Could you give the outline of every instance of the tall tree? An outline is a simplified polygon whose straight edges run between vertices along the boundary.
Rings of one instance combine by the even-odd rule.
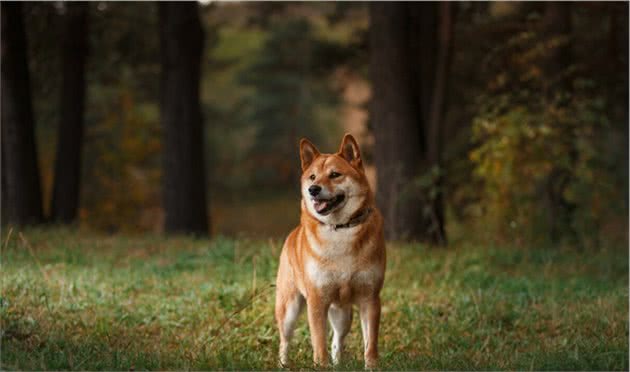
[[[79,200],[80,184],[81,152],[83,137],[85,97],[86,88],[85,77],[85,68],[88,51],[87,31],[88,23],[88,4],[79,2],[73,3],[66,3],[65,13],[61,17],[61,41],[60,45],[62,85],[60,99],[60,113],[58,127],[58,139],[55,164],[55,175],[53,189],[51,212],[53,220],[57,222],[70,223],[76,219]]]
[[[414,62],[410,57],[409,34],[406,28],[408,13],[405,5],[397,3],[374,2],[370,4],[370,76],[373,86],[372,114],[370,119],[375,132],[375,163],[377,171],[377,202],[384,216],[386,234],[389,239],[396,239],[408,237],[417,238],[423,235],[421,224],[422,216],[419,196],[414,194],[404,195],[406,200],[401,198],[401,190],[408,189],[418,171],[418,161],[423,158],[419,140],[422,134],[419,126],[421,113],[417,103]]]
[[[165,213],[165,231],[200,234],[208,234],[208,224],[203,142],[203,131],[199,93],[201,56],[203,51],[204,36],[199,16],[198,2],[158,2],[162,68],[160,113],[163,135],[163,205]]]
[[[371,119],[375,134],[375,159],[379,189],[377,201],[385,216],[385,228],[388,238],[421,240],[443,245],[447,242],[444,230],[443,201],[440,188],[441,175],[433,169],[439,169],[441,146],[441,123],[444,109],[452,40],[452,8],[451,4],[372,2],[370,6],[370,73],[374,91]]]
[[[427,166],[438,171],[432,174],[425,216],[429,241],[442,245],[446,244],[446,234],[444,228],[444,207],[442,157],[443,133],[442,129],[447,95],[448,79],[452,57],[454,8],[451,2],[423,2],[415,5],[413,13],[419,13],[423,15],[424,32],[421,33],[426,41],[419,62],[422,67],[423,97],[421,101],[422,117],[424,124],[425,153]]]
[[[18,225],[28,225],[43,222],[41,190],[39,175],[38,162],[34,131],[34,118],[31,98],[30,81],[28,66],[27,43],[24,27],[22,4],[18,2],[2,2],[1,7],[2,32],[1,81],[2,97],[1,101],[2,139],[2,186],[6,188],[3,206],[6,210],[7,223]]]

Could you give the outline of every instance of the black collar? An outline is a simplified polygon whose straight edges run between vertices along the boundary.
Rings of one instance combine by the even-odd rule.
[[[335,230],[354,227],[364,222],[371,213],[373,208],[367,207],[358,214],[350,218],[350,219],[347,223],[343,224],[331,225],[333,228]]]

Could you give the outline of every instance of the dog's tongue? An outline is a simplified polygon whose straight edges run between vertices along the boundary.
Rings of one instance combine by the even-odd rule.
[[[328,201],[326,200],[319,200],[314,202],[314,207],[317,212],[320,212],[326,208],[328,204]]]

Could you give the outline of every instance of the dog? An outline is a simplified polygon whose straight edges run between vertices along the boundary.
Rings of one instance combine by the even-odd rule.
[[[337,364],[342,356],[344,340],[351,327],[353,304],[358,305],[364,344],[365,369],[374,369],[378,364],[378,338],[381,308],[380,292],[384,281],[386,256],[382,217],[375,205],[374,196],[367,181],[358,144],[351,135],[347,134],[343,137],[338,153],[322,155],[308,139],[301,139],[299,147],[302,171],[301,182],[301,211],[300,224],[287,236],[282,250],[277,274],[275,315],[280,334],[279,359],[281,366],[287,366],[289,344],[299,315],[306,304],[313,354],[313,361],[317,366],[328,366],[326,317],[332,326],[333,336],[331,351],[333,364]]]

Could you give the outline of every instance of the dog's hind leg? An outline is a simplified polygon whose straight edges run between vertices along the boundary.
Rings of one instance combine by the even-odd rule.
[[[350,330],[352,321],[352,306],[350,305],[343,307],[339,307],[331,305],[328,311],[328,318],[333,329],[333,334],[332,349],[331,351],[333,364],[338,364],[342,356],[344,345],[344,339]]]
[[[277,295],[276,304],[276,318],[280,334],[279,358],[282,366],[287,366],[288,362],[288,352],[289,344],[293,335],[296,322],[304,306],[305,302],[304,298],[294,287],[292,292]]]

